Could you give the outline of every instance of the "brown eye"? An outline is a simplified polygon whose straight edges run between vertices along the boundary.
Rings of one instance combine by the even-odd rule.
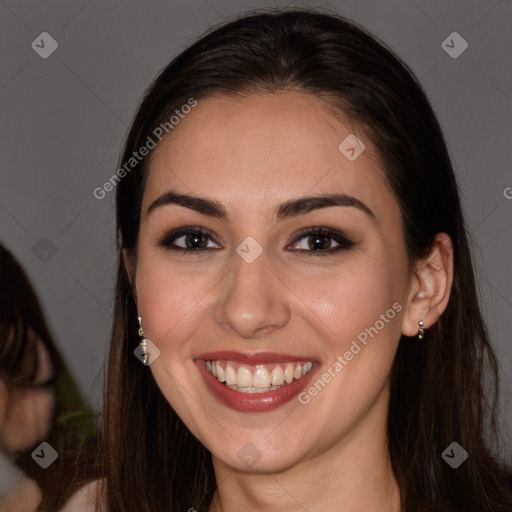
[[[166,249],[188,253],[200,253],[210,249],[208,246],[208,239],[211,239],[211,233],[199,227],[187,227],[174,230],[167,234],[159,241],[157,245]],[[179,245],[175,242],[183,238]],[[215,246],[213,249],[217,249]]]
[[[322,234],[317,235],[313,235],[308,237],[308,242],[309,246],[312,250],[325,249],[330,249],[332,237],[328,235]]]
[[[206,238],[205,236],[199,233],[194,233],[185,236],[185,243],[187,248],[205,248],[207,244],[206,241],[205,243]]]
[[[301,243],[302,247],[296,248],[297,251],[307,253],[315,256],[319,255],[323,256],[335,253],[344,249],[348,249],[354,246],[355,244],[343,234],[326,228],[314,228],[300,234],[296,239],[293,245],[297,246],[299,241],[304,240]],[[333,240],[338,245],[333,248]]]

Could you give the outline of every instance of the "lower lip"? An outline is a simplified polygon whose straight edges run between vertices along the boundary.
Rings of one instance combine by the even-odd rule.
[[[307,385],[318,368],[318,364],[314,364],[312,369],[306,375],[279,389],[260,393],[246,393],[233,390],[223,383],[219,382],[206,367],[206,362],[203,360],[194,360],[199,369],[211,393],[221,402],[225,405],[237,411],[244,412],[262,412],[274,409],[282,405],[296,397]]]

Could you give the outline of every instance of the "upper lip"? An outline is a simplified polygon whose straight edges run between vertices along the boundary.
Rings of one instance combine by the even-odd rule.
[[[197,359],[206,360],[204,361],[221,360],[236,361],[245,364],[252,365],[270,363],[303,362],[315,362],[315,359],[308,357],[304,357],[287,354],[268,352],[260,352],[244,353],[236,351],[217,351],[200,354],[195,358]]]

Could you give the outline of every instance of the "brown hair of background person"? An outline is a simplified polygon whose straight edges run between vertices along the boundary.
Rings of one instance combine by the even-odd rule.
[[[39,510],[49,511],[58,510],[77,486],[95,474],[94,466],[97,444],[97,431],[94,412],[90,409],[81,395],[61,354],[51,336],[38,298],[25,272],[8,249],[0,244],[0,379],[7,383],[13,395],[19,390],[34,388],[33,379],[39,364],[35,343],[42,342],[50,356],[53,369],[53,376],[49,384],[55,392],[55,409],[48,435],[30,448],[12,454],[15,464],[29,477],[37,482],[42,492],[42,499]],[[43,440],[49,443],[58,454],[57,458],[46,470],[39,466],[31,456],[32,451]]]
[[[390,401],[387,425],[390,457],[401,494],[402,511],[456,511],[501,512],[512,510],[511,474],[499,457],[497,422],[498,366],[478,301],[472,259],[455,176],[441,129],[422,87],[407,66],[384,45],[355,24],[340,17],[305,10],[247,15],[213,30],[174,59],[151,84],[139,108],[128,135],[120,162],[126,162],[160,124],[191,97],[199,101],[217,92],[229,96],[296,89],[319,98],[360,127],[378,149],[388,181],[400,207],[403,220],[403,234],[410,261],[427,255],[437,232],[448,233],[454,244],[454,280],[448,308],[428,332],[428,343],[415,343],[402,335],[392,369]],[[110,512],[132,512],[135,502],[138,509],[147,512],[189,510],[191,503],[200,512],[208,511],[216,486],[210,452],[193,436],[163,396],[151,374],[132,353],[139,343],[136,300],[123,261],[123,250],[136,255],[142,200],[150,153],[117,183],[118,269],[113,324],[104,407],[104,475],[107,481],[107,499]],[[455,471],[439,456],[455,437],[471,456]],[[486,392],[485,379],[492,383]]]

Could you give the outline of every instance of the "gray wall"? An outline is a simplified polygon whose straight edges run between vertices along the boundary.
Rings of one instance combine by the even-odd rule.
[[[335,10],[361,24],[390,45],[412,68],[425,87],[444,130],[458,176],[469,227],[475,242],[475,255],[481,291],[481,299],[503,370],[503,403],[509,427],[512,423],[512,349],[510,341],[512,310],[511,245],[512,183],[512,58],[512,3],[507,0],[428,0],[358,0],[308,3],[239,0],[125,1],[88,0],[74,1],[7,0],[0,3],[0,144],[1,150],[0,237],[26,268],[41,297],[53,332],[84,393],[99,407],[103,367],[111,321],[114,266],[114,231],[113,192],[100,201],[91,192],[115,172],[119,150],[138,101],[155,74],[206,29],[233,15],[252,8],[291,5],[320,6]],[[441,47],[451,32],[458,32],[470,46],[455,59]],[[45,59],[38,55],[52,49],[48,36],[37,37],[46,31],[58,42],[58,49]],[[461,41],[447,39],[451,53],[462,50]]]

